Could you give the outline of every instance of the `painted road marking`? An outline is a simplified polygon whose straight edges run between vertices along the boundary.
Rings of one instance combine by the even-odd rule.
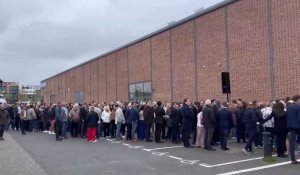
[[[235,171],[219,174],[216,175],[232,175],[244,173],[249,172],[260,170],[269,168],[276,167],[289,164],[292,162],[290,161],[285,161],[287,162],[283,162],[275,164],[263,166],[253,168],[238,170],[239,171]],[[300,159],[296,160],[299,161],[300,161]]]
[[[173,156],[169,156],[167,157],[172,158],[178,160],[182,160],[182,158],[177,157]]]
[[[170,147],[163,147],[159,148],[147,149],[142,149],[145,151],[151,152],[152,151],[166,149],[179,148],[184,147],[182,146],[174,146]]]
[[[168,152],[152,152],[152,155],[162,156],[168,154]]]
[[[206,164],[198,164],[201,166],[208,168],[216,167],[221,166],[227,165],[234,164],[242,162],[245,162],[255,160],[261,159],[264,157],[257,157],[255,158],[254,158],[242,160],[235,161],[224,163],[212,165]]]
[[[206,163],[198,164],[201,166],[208,168],[217,167],[226,165],[235,164],[239,163],[244,162],[255,160],[263,159],[265,157],[255,157],[257,158],[253,158],[241,160],[229,162],[219,164],[211,165]],[[295,153],[299,153],[300,151],[296,151]],[[273,157],[275,157],[278,155],[273,155]]]

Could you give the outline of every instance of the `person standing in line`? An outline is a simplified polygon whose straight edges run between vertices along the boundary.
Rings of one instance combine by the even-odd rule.
[[[145,129],[145,138],[146,142],[152,142],[153,140],[152,141],[150,134],[151,136],[151,128],[153,123],[154,117],[154,110],[151,104],[149,103],[145,106],[143,114],[144,115]]]
[[[21,109],[20,105],[16,105],[14,109],[15,119],[15,126],[17,131],[19,131],[20,125],[20,115]]]
[[[80,109],[79,115],[81,120],[81,138],[86,138],[87,126],[86,117],[87,119],[88,112],[88,108],[86,103],[84,103]]]
[[[65,111],[63,110],[61,102],[58,102],[58,103],[55,109],[55,123],[56,127],[55,128],[56,132],[55,130],[56,134],[56,141],[62,141],[61,133],[62,131],[62,123],[63,119],[65,116]]]
[[[204,148],[204,144],[205,132],[205,128],[203,124],[203,113],[204,112],[200,111],[197,116],[197,136],[196,140],[195,147],[202,148]]]
[[[105,138],[109,138],[110,124],[110,114],[109,107],[107,106],[105,106],[103,111],[101,115],[101,120],[102,118],[103,124],[104,136]]]
[[[125,123],[125,120],[122,109],[122,104],[120,103],[116,105],[115,121],[115,123],[117,127],[116,132],[116,140],[120,140],[121,138],[121,133],[120,135],[122,125]]]
[[[192,106],[193,116],[192,131],[192,144],[194,144],[195,146],[197,135],[197,116],[200,110],[201,110],[200,107],[200,103],[197,101],[196,100]]]
[[[253,153],[252,144],[256,138],[258,134],[258,129],[257,122],[259,125],[259,120],[256,114],[253,103],[251,101],[248,105],[246,110],[243,115],[244,115],[243,118],[245,125],[246,133],[247,133],[249,137],[247,142],[244,148],[243,149],[244,153],[248,155],[251,153]]]
[[[142,141],[143,140],[145,140],[145,126],[144,117],[144,113],[145,105],[142,105],[140,108],[139,116],[138,125],[138,139]]]
[[[111,137],[114,138],[116,137],[116,128],[115,115],[116,109],[114,104],[111,104],[110,107],[110,112],[111,110],[110,117],[110,123]]]
[[[5,131],[9,116],[9,114],[7,110],[6,111],[5,106],[4,104],[0,104],[0,141],[4,140],[3,135],[4,135],[4,131]]]
[[[230,110],[228,108],[229,106],[227,102],[223,102],[221,108],[218,112],[219,120],[218,119],[219,125],[218,123],[220,133],[221,149],[225,151],[230,149],[227,146],[227,141],[230,131],[233,126],[232,114]]]
[[[78,104],[74,104],[72,109],[69,114],[70,119],[71,123],[71,129],[70,134],[71,132],[71,137],[78,137],[78,133],[80,120],[79,113],[79,106]]]
[[[245,110],[244,106],[242,102],[243,101],[237,101],[237,108],[234,113],[235,113],[236,121],[237,126],[236,127],[237,143],[241,143],[241,139],[243,143],[246,143],[247,142],[246,139],[245,125],[243,121],[243,114]]]
[[[28,117],[29,129],[30,134],[33,130],[35,124],[36,118],[36,114],[34,108],[34,106],[33,105],[29,105],[29,110],[28,108],[27,113]]]
[[[261,122],[261,124],[265,124],[264,123],[273,119],[274,123],[274,126],[273,131],[276,137],[277,157],[281,157],[284,158],[288,156],[286,154],[285,156],[286,146],[286,141],[288,132],[287,125],[287,114],[283,103],[279,101],[280,102],[276,102],[273,106],[272,113],[266,118]]]
[[[26,123],[28,119],[27,111],[27,107],[25,106],[23,106],[21,112],[20,111],[20,116],[21,124],[20,122],[21,127],[21,131],[22,135],[23,135],[27,134],[25,133],[25,129]]]
[[[91,106],[90,109],[91,110],[88,115],[86,120],[87,124],[87,141],[89,142],[93,142],[93,143],[97,142],[96,137],[96,133],[97,123],[99,119],[99,118],[98,114],[94,111],[94,106]]]
[[[126,139],[128,140],[132,140],[132,123],[134,116],[131,103],[129,103],[126,110],[125,117],[127,131],[127,135]]]
[[[62,107],[61,107],[65,113],[65,114],[62,119],[62,132],[61,130],[62,134],[61,133],[62,137],[67,138],[67,134],[65,133],[67,133],[68,123],[68,112],[69,114],[67,107],[66,108],[66,103],[64,102],[62,102]]]
[[[287,117],[288,115],[287,122],[287,126],[289,130],[289,150],[291,157],[291,164],[299,164],[299,163],[296,159],[295,154],[297,137],[300,133],[300,95],[294,95],[292,98],[293,103],[289,104],[287,108]]]
[[[49,134],[55,134],[55,121],[56,123],[55,117],[55,113],[56,105],[54,104],[50,104],[49,116],[50,126],[49,130]]]
[[[189,148],[193,148],[190,144],[190,140],[189,142],[191,132],[192,130],[193,114],[193,112],[191,108],[191,103],[190,99],[184,99],[183,102],[183,106],[181,110],[182,115],[183,119],[182,130],[182,137],[184,145],[184,147]]]
[[[171,113],[170,117],[172,122],[172,143],[177,144],[179,143],[180,131],[180,121],[182,117],[182,115],[179,109],[179,107],[178,103],[174,102],[173,103],[171,109]]]
[[[210,101],[209,99],[205,101],[205,107],[203,111],[203,124],[205,128],[205,133],[204,146],[206,150],[211,151],[216,151],[216,149],[214,148],[212,148],[212,141],[215,125],[216,121],[214,111],[211,105],[211,99]]]
[[[154,112],[155,112],[155,119],[154,117],[155,125],[155,142],[158,143],[164,143],[161,140],[161,136],[162,132],[164,119],[163,116],[165,115],[165,111],[163,107],[162,108],[162,104],[161,101],[158,101],[157,104],[157,106]]]

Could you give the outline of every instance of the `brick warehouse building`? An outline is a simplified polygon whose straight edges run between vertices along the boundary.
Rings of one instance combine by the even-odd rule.
[[[230,72],[231,90],[230,98],[242,98],[246,100],[267,100],[286,97],[300,92],[300,0],[227,0],[179,21],[119,48],[104,54],[54,76],[42,81],[44,98],[46,103],[59,101],[74,102],[109,101],[119,100],[126,101],[137,98],[158,100],[179,101],[187,97],[193,100],[203,100],[207,98],[214,98],[226,101],[226,95],[222,94],[221,81],[221,72],[226,71]]]

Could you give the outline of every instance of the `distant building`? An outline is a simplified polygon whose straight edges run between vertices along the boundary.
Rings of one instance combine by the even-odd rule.
[[[20,94],[33,95],[35,95],[37,90],[41,90],[41,86],[37,85],[22,85],[21,89],[20,90]]]
[[[41,90],[41,86],[37,85],[22,85],[20,88],[20,101],[23,102],[29,103],[32,102],[37,102],[41,101],[41,96],[40,92]]]
[[[19,91],[19,85],[15,82],[3,82],[0,78],[0,93],[4,95],[3,96],[7,101],[9,103],[16,103],[18,101]]]

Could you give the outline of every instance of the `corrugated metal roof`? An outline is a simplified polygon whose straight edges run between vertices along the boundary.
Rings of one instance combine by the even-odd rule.
[[[140,38],[126,44],[122,46],[112,50],[100,55],[86,61],[78,65],[72,67],[64,71],[50,77],[41,81],[42,82],[43,82],[54,77],[66,72],[70,70],[78,67],[98,59],[106,56],[114,52],[118,51],[135,44],[147,39],[148,39],[161,33],[176,27],[187,22],[216,10],[233,3],[240,0],[225,0],[208,8],[202,10],[178,21],[174,22],[172,22],[172,24],[167,25],[167,26],[160,29],[151,33]]]

